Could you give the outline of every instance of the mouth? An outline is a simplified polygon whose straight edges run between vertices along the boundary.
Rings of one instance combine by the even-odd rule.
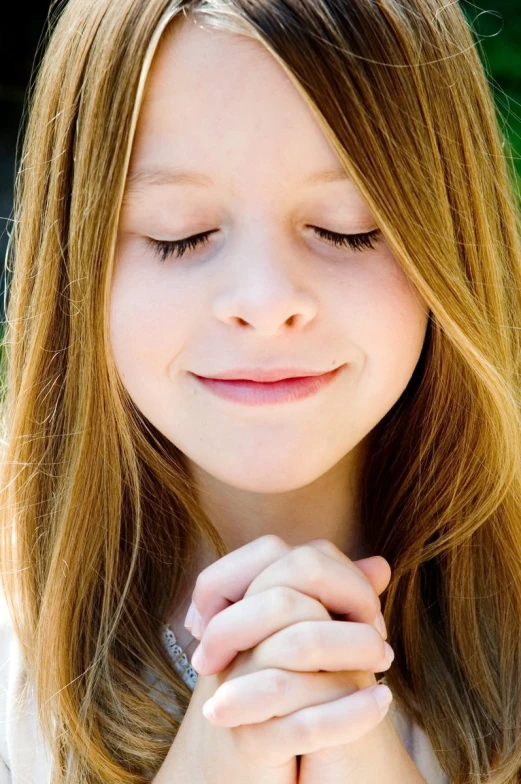
[[[273,369],[251,368],[239,368],[211,376],[205,376],[193,373],[199,377],[214,381],[246,381],[254,383],[270,383],[282,381],[286,381],[299,378],[313,378],[331,375],[331,374],[340,369],[341,366],[329,371],[324,372],[311,370],[300,368],[285,368]]]
[[[245,379],[215,379],[192,374],[199,384],[208,391],[225,400],[248,405],[264,405],[287,402],[293,402],[313,396],[332,383],[346,365],[343,365],[329,372],[312,376],[295,376],[274,381],[262,382]]]

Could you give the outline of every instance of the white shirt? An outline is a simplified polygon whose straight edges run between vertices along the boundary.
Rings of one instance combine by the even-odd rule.
[[[44,740],[38,723],[35,700],[31,683],[22,665],[20,646],[12,625],[9,612],[4,596],[0,594],[0,784],[50,784],[50,752]],[[427,736],[417,725],[411,725],[393,700],[389,709],[389,714],[406,749],[428,784],[449,784],[448,779],[440,767]],[[173,631],[168,627],[163,627],[163,641],[176,669],[187,684],[194,689],[197,676],[176,641]]]

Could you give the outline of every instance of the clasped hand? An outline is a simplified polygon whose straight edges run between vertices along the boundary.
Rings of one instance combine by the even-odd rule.
[[[200,572],[195,585],[192,600],[202,619],[201,641],[192,659],[192,665],[201,676],[219,674],[219,685],[202,710],[207,719],[217,726],[234,728],[241,743],[274,767],[285,764],[290,759],[354,741],[374,728],[386,714],[388,705],[382,709],[375,698],[376,679],[374,674],[387,671],[394,657],[382,622],[379,594],[388,586],[391,574],[388,562],[379,555],[353,562],[328,540],[313,540],[302,546],[291,547],[277,536],[266,535],[230,553]]]

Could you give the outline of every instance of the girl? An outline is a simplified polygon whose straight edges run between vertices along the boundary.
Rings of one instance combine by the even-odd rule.
[[[521,248],[513,169],[506,158],[490,92],[469,25],[457,5],[433,0],[257,0],[71,0],[56,18],[33,90],[17,185],[10,250],[2,502],[2,781],[239,784],[514,783],[521,769],[521,544],[518,528],[521,488],[520,398]],[[196,653],[183,621],[191,599]]]

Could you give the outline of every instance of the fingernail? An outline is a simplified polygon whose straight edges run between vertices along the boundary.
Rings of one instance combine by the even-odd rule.
[[[374,620],[374,624],[385,640],[387,637],[387,631],[383,615],[380,611]]]
[[[202,644],[199,645],[192,656],[191,660],[191,664],[194,669],[198,672],[203,665],[205,661],[204,652],[202,648]]]
[[[192,618],[192,622],[191,633],[196,639],[200,639],[202,631],[203,625],[202,618],[198,611],[194,605],[194,609]]]
[[[202,710],[204,716],[211,721],[215,721],[216,717],[215,712],[213,705],[213,697],[204,703]]]
[[[385,685],[381,684],[377,686],[372,688],[372,694],[376,701],[379,707],[380,711],[384,712],[391,702],[393,698],[392,691]]]
[[[195,609],[195,605],[192,601],[189,608],[185,618],[184,625],[188,630],[191,630],[193,619],[193,614]]]
[[[387,661],[389,664],[394,660],[395,656],[394,652],[391,646],[386,642],[384,642],[385,650],[385,657]]]

